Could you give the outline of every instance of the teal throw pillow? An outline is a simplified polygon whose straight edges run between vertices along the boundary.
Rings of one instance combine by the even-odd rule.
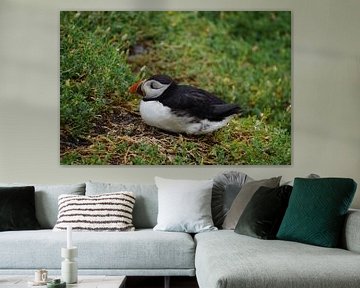
[[[321,178],[315,179],[295,178],[294,185],[286,212],[277,234],[277,239],[293,241],[325,247],[338,247],[345,216],[355,194],[357,183],[351,179],[347,178]]]

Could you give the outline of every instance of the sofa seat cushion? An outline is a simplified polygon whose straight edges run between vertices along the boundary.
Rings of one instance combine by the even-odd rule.
[[[359,265],[360,261],[360,254],[341,249],[319,247],[295,242],[276,240],[264,240],[238,234],[228,230],[221,230],[212,232],[202,233],[195,236],[195,241],[197,246],[195,262],[196,274],[200,288],[236,288],[240,287],[259,288],[267,287],[282,288],[325,287],[329,288],[346,287],[356,287],[360,281]]]
[[[195,245],[191,236],[185,233],[152,231],[152,229],[145,229],[131,232],[73,232],[73,244],[78,247],[78,255],[77,260],[79,270],[110,269],[125,270],[130,269],[134,270],[159,269],[194,269],[194,261]],[[66,232],[60,232],[49,230],[32,230],[30,231],[2,232],[0,239],[0,269],[31,269],[35,270],[40,268],[53,269],[60,269],[62,259],[60,254],[61,252],[61,247],[66,247]]]

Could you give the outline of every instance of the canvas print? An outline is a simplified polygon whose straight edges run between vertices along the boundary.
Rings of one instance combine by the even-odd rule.
[[[60,164],[65,165],[291,165],[291,12],[286,11],[60,11]]]

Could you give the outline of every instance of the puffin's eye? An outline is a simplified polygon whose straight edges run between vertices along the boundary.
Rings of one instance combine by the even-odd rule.
[[[153,89],[160,89],[162,86],[159,82],[155,81],[153,81],[150,83],[150,87]]]

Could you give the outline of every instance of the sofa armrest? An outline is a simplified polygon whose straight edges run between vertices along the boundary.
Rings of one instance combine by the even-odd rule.
[[[343,237],[343,248],[347,249],[347,250],[355,252],[360,253],[360,210],[349,210],[345,220],[344,226]]]

